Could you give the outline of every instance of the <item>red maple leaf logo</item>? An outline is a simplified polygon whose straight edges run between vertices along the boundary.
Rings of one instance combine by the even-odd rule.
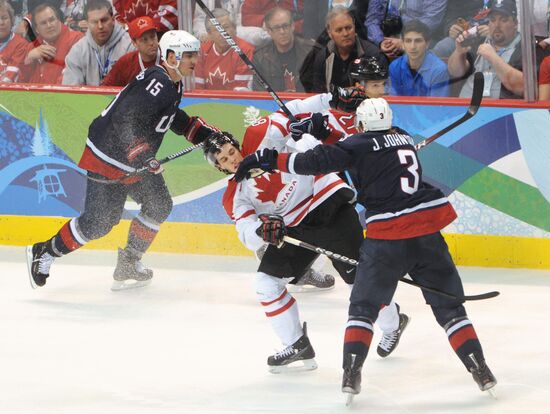
[[[274,173],[270,174],[266,173],[255,179],[255,185],[258,191],[257,198],[259,200],[263,203],[271,202],[275,203],[280,192],[286,185],[282,182],[281,173]]]

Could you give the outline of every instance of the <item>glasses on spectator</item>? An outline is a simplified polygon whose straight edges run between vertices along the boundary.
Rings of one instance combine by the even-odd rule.
[[[269,27],[269,30],[274,32],[278,31],[282,31],[286,32],[287,31],[291,28],[292,24],[290,23],[287,23],[279,25]]]
[[[49,19],[37,22],[37,26],[42,27],[46,27],[55,24],[57,21],[58,20],[56,16],[51,16]]]

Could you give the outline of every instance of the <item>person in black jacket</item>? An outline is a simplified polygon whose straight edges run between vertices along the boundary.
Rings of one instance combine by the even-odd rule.
[[[279,153],[275,150],[264,149],[248,156],[240,164],[234,179],[243,180],[251,169],[259,168],[268,172],[275,170],[303,175],[316,175],[348,170],[356,177],[357,201],[365,207],[366,237],[361,247],[355,282],[351,295],[344,341],[342,391],[351,395],[359,394],[361,387],[361,370],[370,348],[373,335],[373,325],[383,304],[387,304],[392,300],[399,280],[407,274],[420,285],[432,287],[453,295],[453,299],[423,290],[423,297],[430,306],[439,325],[443,328],[454,351],[482,391],[490,390],[498,383],[486,363],[481,344],[463,305],[464,292],[462,282],[440,231],[456,218],[455,210],[441,191],[422,180],[422,170],[412,138],[406,131],[392,125],[392,112],[384,98],[365,99],[357,109],[355,124],[359,132],[331,145],[321,145],[302,153]],[[313,125],[311,130],[318,131],[319,125]],[[312,121],[321,118],[313,114]],[[321,129],[318,136],[327,135]]]
[[[172,201],[162,174],[163,168],[156,158],[156,154],[168,129],[180,135],[184,135],[194,144],[201,142],[216,129],[207,125],[199,117],[191,117],[179,107],[183,92],[182,77],[192,73],[201,44],[196,38],[184,31],[168,31],[162,38],[159,44],[163,61],[162,65],[155,65],[140,73],[130,84],[126,86],[91,124],[86,145],[78,166],[88,171],[88,179],[84,210],[79,217],[71,219],[50,239],[27,247],[27,258],[31,287],[44,286],[49,275],[50,266],[56,258],[68,254],[89,242],[106,235],[121,219],[127,195],[141,205],[141,211],[131,222],[126,248],[119,250],[117,266],[114,272],[113,290],[143,286],[149,283],[153,275],[151,270],[144,267],[140,260],[154,239],[160,227],[172,210]],[[142,166],[146,166],[150,173],[124,178]]]

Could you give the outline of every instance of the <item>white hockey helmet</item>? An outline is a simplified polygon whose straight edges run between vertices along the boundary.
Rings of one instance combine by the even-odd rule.
[[[359,106],[356,111],[355,126],[358,130],[362,132],[389,130],[392,126],[392,111],[385,99],[381,98],[374,98],[370,99],[365,99]]]
[[[172,30],[165,33],[160,39],[159,44],[162,59],[166,62],[167,60],[168,51],[174,51],[177,62],[179,63],[184,53],[200,52],[200,43],[198,39],[186,31],[180,30]]]

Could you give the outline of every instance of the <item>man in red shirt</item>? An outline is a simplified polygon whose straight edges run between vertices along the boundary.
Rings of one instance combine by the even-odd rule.
[[[550,56],[548,56],[542,61],[539,76],[539,100],[550,100]]]
[[[19,75],[19,66],[23,63],[26,54],[25,52],[28,42],[23,38],[12,31],[14,20],[14,10],[7,0],[0,0],[0,83],[5,82],[16,82]]]
[[[251,90],[252,74],[245,63],[241,60],[237,53],[233,51],[227,42],[211,24],[208,19],[205,22],[205,26],[211,40],[206,42],[201,45],[201,49],[200,58],[195,69],[196,89],[229,90]],[[236,26],[227,10],[219,8],[217,8],[212,11],[220,24],[235,41],[241,49],[251,60],[254,52],[254,46],[236,36]]]
[[[284,8],[291,11],[293,15],[293,19],[295,23],[295,33],[302,33],[303,17],[303,0],[245,0],[242,6],[241,10],[242,26],[253,26],[262,27],[265,15],[270,10],[276,7]]]
[[[59,10],[47,3],[43,3],[35,8],[33,12],[33,25],[38,35],[34,42],[28,45],[24,65],[21,69],[21,75],[20,82],[48,84],[61,84],[62,80],[62,72],[65,66],[65,58],[71,48],[78,40],[84,36],[82,32],[71,31],[61,22]]]
[[[101,86],[125,86],[137,76],[141,72],[149,67],[160,63],[160,57],[158,53],[158,40],[154,21],[151,17],[145,16],[134,19],[128,26],[128,31],[133,43],[137,50],[128,53],[122,56],[112,68],[102,82]]]
[[[177,0],[112,0],[113,6],[116,10],[115,17],[118,22],[126,26],[136,18],[147,16],[151,17],[155,23],[158,33],[162,34],[170,30],[178,29],[177,8]]]

